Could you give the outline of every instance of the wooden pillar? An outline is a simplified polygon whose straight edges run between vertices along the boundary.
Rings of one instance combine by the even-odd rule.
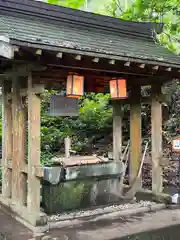
[[[122,107],[120,102],[118,101],[113,101],[113,158],[115,161],[119,161],[121,157],[122,151]]]
[[[65,157],[68,158],[70,157],[71,141],[71,138],[69,137],[65,137],[64,141],[65,149]]]
[[[12,113],[13,143],[12,164],[12,200],[18,204],[25,204],[26,202],[26,176],[21,171],[25,164],[25,139],[26,133],[25,124],[25,110],[24,108],[22,99],[20,95],[20,85],[17,78],[14,78],[12,82]]]
[[[162,108],[161,104],[158,100],[158,95],[162,94],[161,93],[161,87],[159,86],[152,86],[152,95],[151,112],[151,116],[152,134],[151,138],[152,146],[152,191],[156,193],[161,192],[162,192],[163,179],[162,174],[162,169],[160,165],[160,160],[162,156]]]
[[[40,166],[40,97],[33,92],[32,74],[29,74],[28,79],[28,211],[32,213],[36,214],[40,212],[40,179],[38,179],[35,175],[35,166]]]
[[[139,86],[137,86],[132,89],[132,93],[130,107],[130,154],[129,173],[129,183],[132,184],[135,180],[138,174],[138,172],[141,160],[141,105],[140,101],[141,91],[141,87]],[[140,180],[139,185],[141,188],[141,182]]]
[[[8,100],[8,94],[11,90],[11,86],[9,86],[9,82],[4,81],[2,88],[2,196],[5,198],[10,198],[11,196],[11,188],[12,188],[11,184],[12,176],[12,172],[10,168],[8,168],[8,163],[11,162],[12,158],[12,105],[11,101]]]

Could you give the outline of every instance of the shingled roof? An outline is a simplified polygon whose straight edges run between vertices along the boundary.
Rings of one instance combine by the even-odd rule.
[[[155,32],[160,33],[162,29],[160,25],[149,23],[139,23],[112,18],[72,9],[57,6],[31,0],[0,0],[0,35],[4,35],[9,37],[10,43],[22,46],[29,46],[43,49],[82,54],[91,56],[106,57],[117,60],[125,60],[144,62],[180,68],[180,57],[172,53],[168,50],[156,43]]]

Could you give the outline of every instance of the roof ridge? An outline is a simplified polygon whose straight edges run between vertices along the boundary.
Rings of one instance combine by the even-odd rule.
[[[157,31],[158,24],[148,23],[135,22],[123,20],[91,13],[58,6],[56,5],[52,5],[38,1],[30,0],[0,0],[0,13],[4,13],[6,15],[21,15],[21,18],[24,15],[32,16],[47,20],[49,20],[69,22],[94,27],[108,28],[114,31],[114,30],[126,33],[128,37],[128,35],[133,35],[140,38],[152,39],[152,30],[156,28]]]

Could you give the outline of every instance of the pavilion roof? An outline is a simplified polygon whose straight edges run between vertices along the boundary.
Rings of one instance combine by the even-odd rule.
[[[164,66],[180,68],[180,56],[175,55],[167,49],[159,45],[156,40],[156,33],[160,33],[163,27],[159,24],[147,23],[142,23],[122,20],[81,11],[48,4],[32,0],[0,0],[0,35],[8,37],[11,43],[20,46],[24,46],[71,53],[79,54],[96,57],[108,58],[118,60],[140,62],[160,65]]]

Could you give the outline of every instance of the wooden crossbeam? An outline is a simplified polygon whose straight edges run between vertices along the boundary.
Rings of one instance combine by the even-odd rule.
[[[29,63],[13,65],[13,67],[12,68],[5,71],[4,73],[0,74],[0,77],[3,79],[11,79],[13,77],[28,76],[28,74],[32,71],[41,71],[46,69],[46,67],[40,66],[38,62],[36,63]]]
[[[164,94],[162,93],[156,96],[156,100],[160,103],[167,102],[167,98],[168,98],[167,94]],[[151,104],[151,96],[146,96],[148,97],[140,97],[140,102],[144,104]],[[116,100],[115,101],[116,101],[122,104],[132,104],[130,103],[134,100],[131,98],[131,95],[128,99]],[[111,100],[112,103],[113,101],[115,100]]]
[[[40,166],[33,166],[34,170],[34,176],[38,177],[39,178],[43,178],[44,176],[44,169],[43,167],[39,165]],[[28,164],[22,164],[20,167],[20,171],[25,174],[28,174]],[[12,171],[12,160],[9,160],[9,161],[6,166],[7,169],[11,169]]]
[[[36,94],[40,94],[44,93],[45,89],[43,84],[34,84],[32,88],[33,93]],[[24,97],[28,95],[28,89],[20,89],[20,95]],[[12,95],[14,94],[10,93],[9,92],[8,97],[9,100],[12,99]]]

